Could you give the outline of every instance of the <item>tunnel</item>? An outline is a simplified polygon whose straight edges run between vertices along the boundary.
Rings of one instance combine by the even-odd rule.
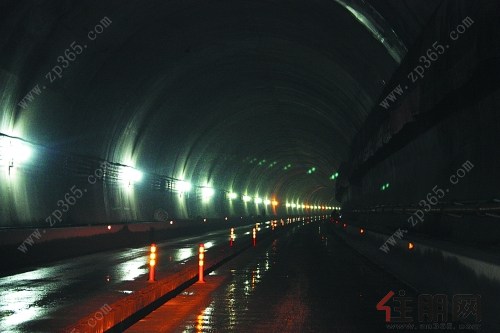
[[[445,331],[500,332],[497,297],[500,291],[500,149],[500,4],[493,0],[341,0],[97,1],[73,2],[61,0],[24,2],[5,0],[0,1],[0,243],[2,266],[0,273],[0,332],[270,332],[370,332]],[[224,302],[241,300],[252,299],[250,305],[225,313]],[[238,289],[239,278],[246,293],[229,297],[221,291]],[[168,307],[191,295],[200,295],[174,309]],[[276,317],[259,312],[267,303]]]

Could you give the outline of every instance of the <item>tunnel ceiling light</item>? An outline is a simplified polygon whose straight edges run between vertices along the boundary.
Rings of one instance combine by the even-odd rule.
[[[291,205],[292,208],[295,208],[296,206],[295,202],[294,204],[293,202]]]
[[[244,202],[248,202],[251,201],[251,197],[247,195],[244,195],[242,198]]]
[[[132,185],[133,184],[141,181],[143,177],[143,173],[140,171],[131,167],[126,166],[120,168],[119,173],[118,179],[119,179],[124,183],[128,185]]]
[[[290,203],[286,203],[286,207],[289,208],[291,207],[291,204]]]
[[[181,193],[185,193],[190,192],[192,188],[192,184],[189,182],[182,180],[176,182],[176,189]]]
[[[310,168],[307,172],[307,174],[311,174],[315,172],[316,171],[316,167],[314,167]]]
[[[255,203],[258,204],[262,203],[262,199],[258,197],[257,196],[254,200]]]
[[[273,200],[272,202],[272,206],[276,206],[275,207],[279,205],[279,202],[277,200]]]
[[[265,205],[270,205],[271,204],[271,200],[267,199],[265,199],[264,202]]]
[[[237,193],[231,192],[229,193],[228,194],[228,198],[231,200],[237,199],[238,195]]]
[[[277,161],[273,161],[273,162],[269,164],[269,168],[273,168],[275,165],[276,167]]]
[[[204,201],[208,201],[209,200],[215,195],[215,191],[213,188],[207,187],[203,187],[201,190],[202,198]]]

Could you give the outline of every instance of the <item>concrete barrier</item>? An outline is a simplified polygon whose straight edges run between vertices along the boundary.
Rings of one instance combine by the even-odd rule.
[[[97,321],[96,314],[98,311],[88,314],[80,319],[73,325],[65,328],[60,332],[69,333],[101,333],[115,328],[146,308],[171,293],[196,281],[198,276],[198,260],[197,256],[191,259],[182,271],[168,276],[158,276],[159,280],[150,284],[110,305],[111,310],[107,313],[103,313],[101,319]],[[214,248],[210,248],[205,258],[205,274],[209,273],[219,265],[242,252],[250,247],[249,245],[236,248],[227,246],[227,243]]]
[[[390,246],[389,252],[384,252],[380,248],[391,235],[367,230],[361,235],[358,226],[350,225],[343,229],[340,224],[331,224],[335,234],[359,253],[386,271],[390,273],[419,293],[444,294],[451,296],[457,294],[477,294],[481,295],[483,323],[482,330],[487,331],[495,331],[500,325],[500,319],[498,315],[500,308],[497,298],[500,293],[500,250],[482,249],[461,246],[455,243],[434,239],[429,239],[406,233],[402,239],[395,237],[396,244]],[[409,250],[408,243],[413,243],[413,248]]]

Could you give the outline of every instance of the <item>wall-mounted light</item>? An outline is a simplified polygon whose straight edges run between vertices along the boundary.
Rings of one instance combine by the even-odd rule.
[[[209,201],[215,194],[215,190],[212,188],[208,187],[204,187],[201,189],[202,199],[204,201]]]
[[[19,139],[7,137],[0,137],[0,166],[6,167],[7,175],[12,175],[15,169],[21,165],[26,162],[31,158],[33,154],[33,150],[30,144],[26,142]]]
[[[119,173],[118,178],[120,181],[126,185],[130,186],[136,183],[141,181],[143,177],[143,173],[140,171],[131,167],[125,166],[124,166],[119,169]]]
[[[177,181],[175,186],[178,192],[182,193],[186,193],[191,191],[192,187],[192,184],[189,182],[182,180],[178,180],[180,181]]]

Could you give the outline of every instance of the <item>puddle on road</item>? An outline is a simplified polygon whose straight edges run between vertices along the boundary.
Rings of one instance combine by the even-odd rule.
[[[227,332],[236,331],[239,326],[243,323],[254,322],[260,319],[253,313],[248,313],[248,305],[255,289],[275,263],[276,247],[274,246],[244,268],[240,269],[232,269],[230,272],[231,278],[227,284],[212,294],[212,301],[209,306],[186,322],[183,327],[179,331],[184,333],[219,332]]]

